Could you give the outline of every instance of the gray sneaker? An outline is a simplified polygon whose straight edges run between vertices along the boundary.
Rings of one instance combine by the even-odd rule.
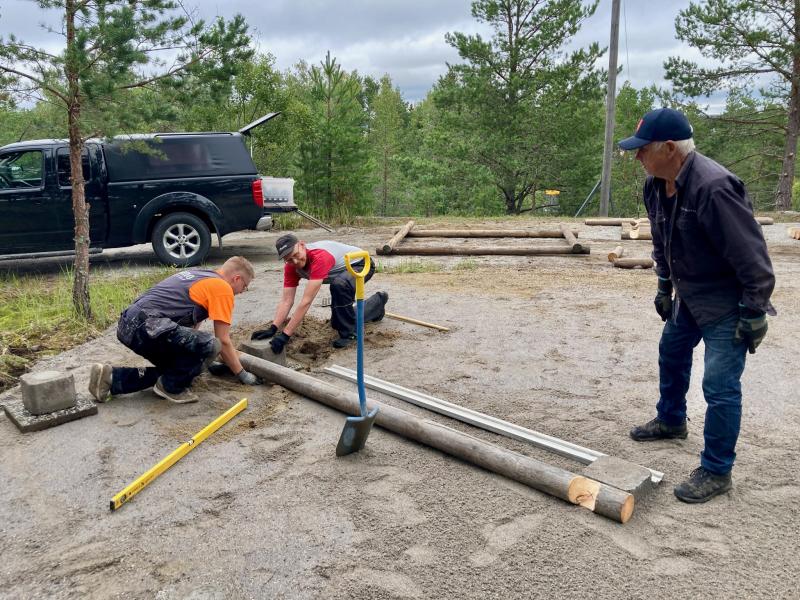
[[[197,402],[199,399],[197,395],[188,388],[179,393],[175,393],[167,392],[163,386],[160,376],[153,388],[155,394],[176,404],[185,404]]]
[[[98,403],[106,403],[110,398],[110,390],[112,383],[112,366],[107,364],[97,363],[92,365],[90,373],[89,391]]]
[[[688,479],[674,488],[674,494],[679,500],[689,503],[703,503],[718,495],[728,491],[732,488],[732,482],[731,473],[721,474],[716,474],[709,471],[702,467],[698,467],[697,469],[693,470]]]

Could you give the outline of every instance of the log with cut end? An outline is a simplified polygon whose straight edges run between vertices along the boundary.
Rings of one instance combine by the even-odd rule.
[[[637,268],[641,268],[645,269],[652,268],[654,264],[653,260],[649,258],[618,258],[612,261],[613,267],[630,269]]]
[[[536,230],[508,229],[509,230],[487,229],[451,229],[423,230],[415,229],[408,233],[407,237],[419,238],[428,237],[457,238],[562,238],[563,234],[560,229]],[[579,232],[575,229],[571,229],[572,233],[576,238]]]
[[[621,523],[627,522],[633,513],[634,499],[631,494],[498,446],[394,407],[368,400],[368,410],[381,406],[374,423],[378,426],[476,465],[587,509]],[[360,415],[358,395],[301,373],[246,354],[240,354],[243,367],[264,379],[350,415]]]
[[[377,254],[383,255],[391,253],[394,247],[402,241],[409,233],[413,228],[416,221],[410,220],[387,242],[383,246],[376,249]]]
[[[791,227],[787,229],[787,232],[790,238],[792,238],[796,240],[800,240],[800,227]]]
[[[607,255],[608,261],[613,263],[614,261],[623,256],[624,252],[624,248],[621,246],[616,246],[612,252]]]
[[[420,246],[416,247],[404,244],[393,249],[391,254],[396,255],[466,255],[470,256],[493,255],[525,256],[536,255],[567,255],[590,254],[590,248],[584,245],[579,252],[573,251],[572,247],[564,245],[563,246],[505,247],[488,246],[482,247],[467,247],[442,245]]]
[[[638,220],[634,218],[588,218],[584,220],[584,224],[588,226],[620,226],[624,224],[635,224]]]
[[[652,240],[651,228],[647,225],[641,224],[629,225],[623,224],[621,231],[621,240]]]
[[[578,242],[573,232],[572,228],[568,225],[564,224],[560,224],[559,228],[567,242],[567,243],[572,249],[573,253],[579,253],[583,250],[583,245]]]

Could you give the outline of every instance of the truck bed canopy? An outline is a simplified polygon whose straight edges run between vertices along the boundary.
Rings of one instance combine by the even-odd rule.
[[[182,177],[226,176],[256,174],[257,170],[240,134],[216,134],[167,134],[151,136],[133,136],[115,139],[109,143],[103,143],[110,182]]]

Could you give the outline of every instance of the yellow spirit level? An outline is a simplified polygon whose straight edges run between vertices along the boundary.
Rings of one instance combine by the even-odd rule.
[[[168,455],[113,497],[110,502],[110,510],[113,511],[119,508],[193,449],[247,407],[248,403],[247,399],[243,399],[233,406]]]

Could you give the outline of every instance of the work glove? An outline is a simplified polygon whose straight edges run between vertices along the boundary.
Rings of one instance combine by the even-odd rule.
[[[739,304],[740,315],[735,332],[735,340],[747,343],[749,353],[754,354],[756,350],[766,335],[768,328],[766,314],[762,311],[751,309]]]
[[[239,382],[245,385],[257,385],[263,383],[261,379],[257,376],[243,369],[236,375]]]
[[[208,370],[212,375],[217,376],[231,375],[232,373],[229,367],[224,362],[215,361],[208,365]]]
[[[262,330],[256,330],[252,332],[250,340],[263,340],[268,339],[272,337],[276,334],[278,330],[276,326],[273,323],[269,328]]]
[[[662,321],[666,321],[672,316],[673,306],[673,301],[672,297],[673,285],[671,280],[662,278],[659,275],[658,280],[658,290],[654,302],[655,308]]]
[[[274,354],[279,354],[283,351],[285,347],[289,342],[291,338],[290,336],[282,332],[273,337],[270,342],[270,346]]]

